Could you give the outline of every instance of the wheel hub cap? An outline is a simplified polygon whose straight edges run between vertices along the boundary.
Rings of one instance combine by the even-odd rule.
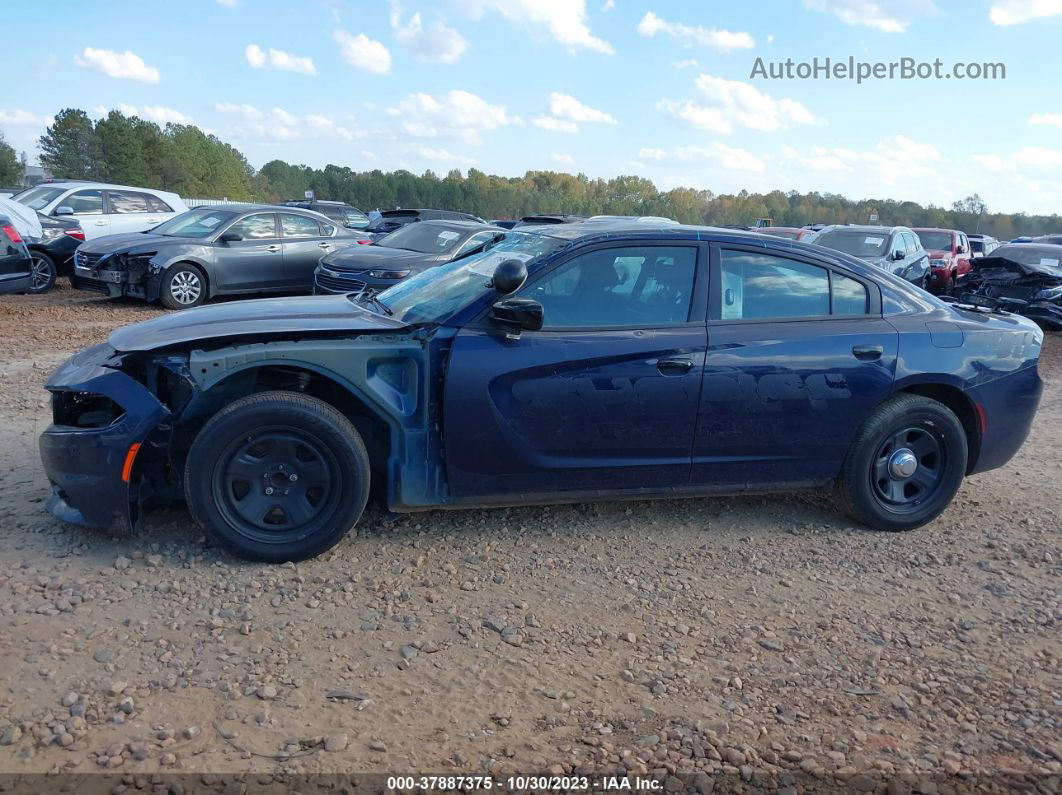
[[[890,457],[888,467],[890,476],[896,479],[905,479],[911,477],[916,471],[918,467],[918,460],[911,450],[905,448],[901,448],[893,453]]]
[[[195,274],[188,272],[177,273],[171,284],[171,293],[177,302],[183,304],[190,304],[195,302],[199,297],[201,293],[201,287],[199,279]]]

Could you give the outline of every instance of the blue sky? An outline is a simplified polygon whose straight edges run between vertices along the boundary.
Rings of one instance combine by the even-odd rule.
[[[946,205],[976,190],[994,211],[1062,212],[1062,69],[1056,56],[1062,28],[1062,0],[764,0],[739,4],[690,0],[300,0],[186,0],[180,3],[107,2],[85,7],[55,0],[9,5],[6,18],[11,29],[44,33],[7,38],[8,89],[0,103],[0,126],[8,140],[35,160],[37,138],[58,108],[74,106],[99,116],[113,107],[159,121],[191,121],[238,147],[256,168],[273,158],[320,167],[330,162],[356,169],[465,170],[470,166],[506,176],[546,168],[606,177],[632,173],[652,178],[661,189],[687,185],[720,193],[741,190],[814,190]],[[1007,78],[849,81],[751,78],[754,63],[851,57],[868,62],[941,59],[945,73],[956,63],[1003,62]]]

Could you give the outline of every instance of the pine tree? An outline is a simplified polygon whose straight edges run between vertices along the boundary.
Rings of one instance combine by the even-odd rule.
[[[92,122],[84,111],[70,108],[60,111],[39,141],[41,165],[58,178],[75,179],[97,179],[102,177],[102,163],[98,139]]]

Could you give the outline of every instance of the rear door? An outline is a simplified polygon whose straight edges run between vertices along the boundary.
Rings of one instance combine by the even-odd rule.
[[[736,489],[784,483],[815,483],[835,476],[856,428],[891,391],[894,380],[898,334],[881,315],[880,294],[873,282],[798,254],[765,253],[762,248],[718,244],[712,246],[712,286],[707,352],[693,454],[693,483]]]
[[[542,330],[509,335],[485,319],[470,323],[454,338],[444,390],[444,430],[447,441],[446,465],[451,492],[457,500],[472,502],[547,495],[683,488],[689,483],[691,450],[705,351],[706,248],[694,241],[608,245],[579,250],[535,278],[516,294],[542,304],[545,320]]]
[[[242,236],[242,240],[225,242],[218,239],[215,245],[215,279],[220,290],[230,292],[250,292],[276,289],[286,284],[282,245],[276,212],[256,212],[237,220],[221,233],[234,233]]]
[[[144,231],[159,224],[165,218],[157,213],[152,213],[148,195],[140,192],[113,189],[105,191],[108,212],[110,216],[110,230],[112,234]]]
[[[335,249],[335,244],[333,238],[335,227],[327,224],[328,235],[325,234],[321,224],[314,218],[293,213],[279,212],[283,240],[284,280],[282,286],[295,291],[310,291],[313,283],[313,272],[321,257]]]
[[[56,207],[70,207],[73,212],[73,218],[79,222],[84,232],[87,241],[99,237],[110,234],[111,216],[106,210],[103,191],[98,189],[84,189],[74,191],[59,201]]]

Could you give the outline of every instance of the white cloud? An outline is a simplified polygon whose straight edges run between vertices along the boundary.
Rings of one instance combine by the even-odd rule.
[[[28,126],[50,125],[53,120],[52,116],[40,115],[21,109],[15,108],[13,109],[0,109],[0,124],[19,126],[25,125]]]
[[[583,49],[605,54],[613,54],[614,50],[610,43],[593,35],[588,25],[585,0],[459,0],[460,4],[475,18],[481,17],[486,9],[494,10],[513,23],[535,29],[544,29],[555,40],[573,52]]]
[[[573,122],[544,115],[540,115],[532,118],[531,123],[535,126],[541,129],[553,132],[573,133],[577,133],[579,129],[577,124]]]
[[[872,150],[856,150],[840,147],[816,146],[802,152],[789,146],[782,146],[782,165],[824,178],[826,174],[846,179],[832,185],[858,185],[862,195],[873,194],[873,186],[880,185],[886,188],[909,190],[915,195],[920,195],[922,183],[936,176],[938,166],[943,160],[941,153],[934,146],[918,142],[901,135],[881,140]],[[897,163],[904,163],[902,170],[895,167]]]
[[[673,67],[677,69],[695,68],[700,69],[700,62],[696,59],[691,58],[689,59],[685,59],[673,62]]]
[[[292,72],[307,75],[315,75],[316,71],[312,58],[308,56],[295,56],[284,51],[271,48],[267,51],[262,50],[257,44],[251,43],[245,49],[245,57],[247,61],[253,68],[262,69],[269,67],[276,70]]]
[[[220,4],[231,8],[235,7],[239,4],[240,0],[217,0],[218,4]]]
[[[391,68],[391,56],[389,51],[381,42],[370,39],[364,34],[353,35],[343,30],[335,30],[332,37],[340,46],[340,55],[348,64],[368,72],[381,75],[389,73]]]
[[[765,172],[766,162],[743,149],[728,146],[720,142],[714,142],[707,146],[697,145],[678,146],[669,151],[657,148],[642,148],[637,156],[642,160],[649,160],[674,166],[681,165],[687,167],[692,163],[707,164],[717,168],[757,173]]]
[[[682,101],[662,100],[657,107],[693,129],[727,134],[737,128],[771,131],[785,128],[789,123],[810,124],[816,121],[815,117],[803,104],[788,98],[776,99],[745,82],[728,80],[702,73],[696,80],[697,98]]]
[[[224,102],[215,103],[215,110],[222,113],[238,114],[247,119],[253,120],[262,118],[264,114],[257,108],[248,104],[239,104]]]
[[[424,159],[439,164],[455,165],[456,164],[471,164],[475,162],[474,158],[464,155],[455,154],[444,148],[439,148],[424,146],[418,146],[415,151]]]
[[[1031,115],[1028,120],[1029,123],[1035,125],[1045,125],[1062,127],[1062,114],[1058,113],[1041,113]]]
[[[194,120],[190,116],[170,107],[160,106],[146,106],[140,107],[120,102],[115,109],[128,117],[136,116],[143,119],[152,121],[160,125],[164,125],[168,123],[183,124],[193,124]],[[101,117],[109,112],[105,106],[99,106],[94,109]]]
[[[721,52],[728,52],[735,49],[750,48],[755,47],[755,41],[750,34],[743,32],[734,32],[667,21],[648,11],[638,24],[637,31],[641,36],[652,37],[659,33],[670,36],[686,46],[706,46]]]
[[[989,18],[994,24],[1004,26],[1019,24],[1035,19],[1062,14],[1062,0],[995,0],[990,9]]]
[[[576,163],[574,159],[571,155],[564,153],[553,153],[550,157],[553,162],[559,165],[566,166],[572,166]]]
[[[424,93],[414,93],[409,95],[396,106],[388,109],[387,113],[398,120],[401,128],[406,134],[421,138],[456,137],[470,145],[479,145],[482,141],[482,134],[513,123],[504,106],[492,105],[477,95],[463,90],[453,90],[437,97]]]
[[[364,135],[350,127],[337,123],[335,119],[321,114],[297,115],[277,106],[267,111],[248,104],[220,102],[214,105],[216,111],[238,119],[234,127],[227,128],[226,134],[236,139],[246,141],[290,141],[308,139],[330,139],[350,142]]]
[[[396,37],[406,48],[419,58],[429,62],[449,64],[458,61],[468,47],[468,42],[457,30],[448,26],[441,21],[435,21],[425,27],[420,12],[414,13],[406,24],[402,24],[400,7],[396,3],[392,5],[390,21]]]
[[[549,112],[554,117],[576,122],[616,124],[616,119],[611,115],[603,111],[592,108],[581,102],[573,96],[556,92],[550,93]]]
[[[601,11],[605,12],[613,10],[615,7],[615,0],[606,0],[602,6]]]
[[[155,67],[147,65],[141,57],[128,50],[123,53],[108,50],[85,47],[80,55],[76,56],[75,61],[80,66],[98,71],[112,78],[134,80],[151,84],[159,83],[160,77],[159,70]]]
[[[914,19],[935,14],[937,10],[932,0],[803,0],[804,6],[810,10],[832,14],[846,24],[856,26],[864,26],[884,32],[904,32]]]

